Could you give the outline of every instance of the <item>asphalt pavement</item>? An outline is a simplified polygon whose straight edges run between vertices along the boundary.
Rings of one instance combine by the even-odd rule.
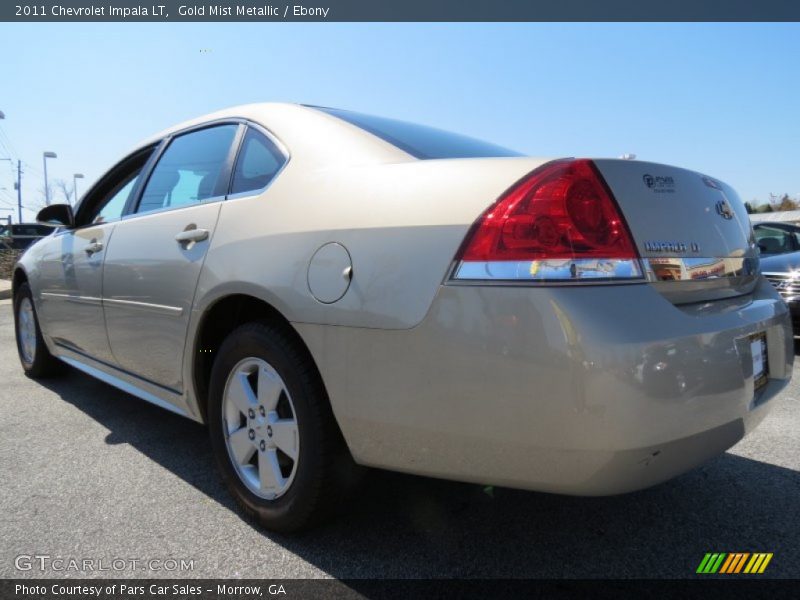
[[[243,519],[217,477],[204,428],[72,370],[63,378],[40,383],[23,376],[14,345],[10,301],[2,300],[0,312],[0,577],[227,577],[270,578],[323,577],[348,578],[497,577],[691,577],[706,552],[774,552],[765,576],[800,577],[800,377],[796,377],[758,430],[721,457],[692,472],[650,490],[610,498],[575,498],[469,485],[376,471],[371,472],[346,512],[328,526],[296,536],[267,533]],[[70,571],[71,559],[95,561],[91,571]],[[191,570],[165,570],[181,559],[193,561]],[[137,565],[116,571],[120,559]],[[140,561],[161,561],[143,567]]]

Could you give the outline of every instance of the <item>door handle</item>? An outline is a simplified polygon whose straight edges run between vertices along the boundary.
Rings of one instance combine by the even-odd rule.
[[[193,228],[182,231],[175,236],[175,240],[181,244],[204,241],[209,238],[209,230]]]
[[[103,244],[96,240],[92,240],[85,248],[85,252],[90,256],[95,253],[100,252],[103,248]]]

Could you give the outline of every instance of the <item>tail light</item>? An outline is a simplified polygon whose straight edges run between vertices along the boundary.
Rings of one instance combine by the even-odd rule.
[[[555,161],[538,168],[512,187],[479,217],[457,255],[454,280],[571,280],[584,279],[629,280],[643,277],[635,244],[613,196],[594,164],[589,159]]]

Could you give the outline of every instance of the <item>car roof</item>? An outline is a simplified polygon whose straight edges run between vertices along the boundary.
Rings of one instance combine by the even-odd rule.
[[[389,143],[343,120],[311,107],[294,103],[267,102],[233,106],[181,122],[146,138],[137,144],[127,155],[131,154],[168,136],[190,128],[228,119],[242,119],[253,122],[267,129],[274,137],[291,151],[293,161],[300,154],[306,166],[331,166],[339,164],[363,164],[383,162],[403,162],[415,159],[405,152]]]

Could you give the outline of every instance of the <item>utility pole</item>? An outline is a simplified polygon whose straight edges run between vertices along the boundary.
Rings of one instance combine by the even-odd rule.
[[[23,223],[22,210],[22,202],[21,179],[22,175],[21,160],[18,160],[17,179],[16,186],[17,190],[18,202],[18,215],[19,223]]]

